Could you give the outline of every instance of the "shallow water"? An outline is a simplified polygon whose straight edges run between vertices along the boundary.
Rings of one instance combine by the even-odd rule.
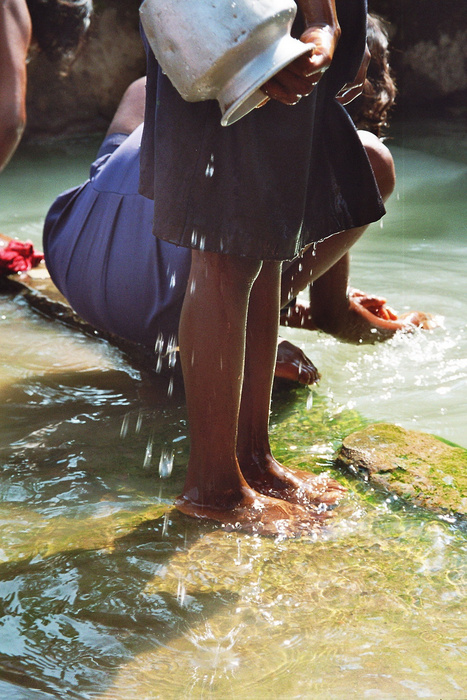
[[[115,700],[189,698],[311,698],[319,700],[436,698],[459,700],[467,698],[467,533],[464,525],[414,508],[335,473],[350,491],[327,531],[318,539],[279,542],[201,526],[170,510],[170,504],[182,485],[188,447],[185,410],[177,390],[169,400],[166,381],[155,385],[130,366],[118,350],[49,321],[30,311],[23,301],[0,295],[2,365],[0,374],[0,697],[10,700],[85,699]],[[343,435],[371,420],[386,420],[434,433],[466,447],[465,394],[467,376],[465,194],[466,165],[460,149],[453,153],[451,133],[416,135],[408,125],[400,125],[392,143],[399,180],[383,226],[374,225],[353,253],[352,284],[385,295],[396,310],[423,309],[444,317],[444,328],[400,337],[374,347],[347,346],[325,336],[287,329],[283,334],[303,345],[324,376],[317,389],[276,393],[273,406],[273,435],[276,453],[290,465],[329,469],[332,453]],[[39,243],[41,218],[53,194],[83,178],[96,143],[21,150],[0,179],[0,231]],[[26,184],[32,176],[38,187]]]

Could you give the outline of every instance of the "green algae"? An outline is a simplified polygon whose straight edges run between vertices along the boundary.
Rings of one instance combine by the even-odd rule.
[[[129,535],[143,524],[158,520],[171,510],[171,506],[164,503],[160,503],[124,509],[121,504],[106,502],[94,505],[84,517],[68,517],[60,516],[48,518],[33,509],[22,506],[3,504],[0,510],[1,533],[0,538],[0,563],[11,563],[39,558],[51,557],[57,554],[79,550],[112,549],[121,538]]]
[[[408,430],[396,425],[385,423],[377,423],[349,435],[345,438],[336,458],[336,465],[363,478],[371,484],[393,493],[416,505],[427,508],[436,512],[449,513],[462,518],[467,517],[467,450],[459,446],[449,444],[429,434]]]
[[[316,391],[302,388],[298,388],[286,394],[274,396],[271,426],[271,442],[275,457],[287,466],[311,471],[316,473],[333,468],[333,455],[345,436],[366,426],[368,422],[356,411],[334,404]]]

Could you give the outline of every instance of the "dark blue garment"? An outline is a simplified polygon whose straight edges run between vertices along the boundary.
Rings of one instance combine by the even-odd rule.
[[[366,31],[366,3],[362,0],[338,0],[338,13],[342,35],[331,66],[311,95],[291,108],[273,100],[227,128],[220,125],[220,110],[216,101],[190,103],[183,100],[166,77],[159,71],[153,54],[146,43],[148,62],[146,112],[141,154],[141,193],[154,199],[154,233],[158,238],[184,246],[262,259],[290,260],[307,245],[323,239],[336,232],[367,224],[380,218],[384,210],[368,159],[346,110],[335,100],[334,95],[347,82],[355,77],[364,51]],[[301,29],[297,23],[294,34],[300,35]]]
[[[90,179],[80,186],[63,193],[55,201],[46,217],[43,242],[46,263],[53,281],[77,313],[95,327],[153,348],[159,333],[167,340],[177,334],[180,313],[189,272],[191,256],[190,251],[156,239],[152,234],[153,203],[138,193],[139,171],[139,155],[142,126],[130,135],[112,135],[105,140],[91,169]]]

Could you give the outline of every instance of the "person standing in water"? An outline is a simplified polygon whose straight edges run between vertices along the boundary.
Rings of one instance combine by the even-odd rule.
[[[44,227],[44,247],[48,268],[55,283],[80,315],[95,326],[151,348],[156,344],[160,351],[162,336],[173,346],[177,331],[189,274],[191,250],[151,236],[153,209],[151,201],[138,194],[139,161],[144,101],[144,79],[139,79],[128,88],[113,119],[87,182],[60,195],[49,210]],[[373,342],[391,336],[397,329],[410,327],[406,321],[381,319],[366,308],[370,303],[374,306],[376,299],[363,295],[349,298],[346,291],[347,279],[345,275],[342,283],[328,286],[328,293],[321,301],[321,307],[339,308],[337,332],[353,341]],[[283,266],[282,298],[287,300],[292,272],[295,286],[301,281],[303,289],[327,270],[343,271],[338,262],[352,240],[362,233],[363,228],[348,234],[335,236],[308,249],[303,256]],[[278,349],[276,375],[309,383],[316,380],[317,372],[309,359],[292,344],[282,341]],[[364,138],[383,198],[390,194],[393,184],[393,164],[388,150],[367,132],[361,132],[359,137]],[[289,312],[287,321],[296,319],[303,328],[304,312]],[[307,277],[301,274],[308,260],[312,262]],[[371,42],[372,54],[380,52],[376,42]],[[306,327],[310,327],[309,312],[307,307]],[[377,297],[379,313],[384,305]],[[305,475],[310,486],[311,475]]]
[[[37,49],[43,52],[51,60],[71,59],[75,54],[89,25],[92,8],[92,0],[3,0],[0,4],[0,171],[6,166],[20,142],[26,123],[27,64],[31,56],[31,51]]]
[[[310,55],[299,59],[263,87],[270,102],[227,128],[221,127],[216,102],[185,103],[157,66],[149,46],[145,121],[141,150],[141,193],[154,199],[154,234],[163,240],[192,249],[191,270],[180,319],[179,342],[189,421],[191,447],[184,490],[174,505],[190,517],[215,520],[225,526],[253,532],[293,536],[314,530],[322,517],[320,511],[340,498],[343,489],[335,481],[285,469],[272,455],[267,432],[279,320],[281,265],[318,241],[338,232],[363,226],[382,217],[384,210],[370,166],[348,114],[334,98],[358,73],[366,47],[366,6],[357,0],[336,3],[332,0],[298,0],[298,16],[294,31],[311,48]]]

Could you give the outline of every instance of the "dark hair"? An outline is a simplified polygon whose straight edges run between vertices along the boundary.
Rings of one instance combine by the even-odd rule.
[[[387,23],[381,18],[370,13],[367,18],[367,41],[371,57],[362,94],[347,106],[349,112],[357,128],[368,130],[380,137],[384,128],[388,127],[388,115],[394,104],[397,90],[389,63],[389,39]]]
[[[33,38],[37,42],[40,49],[50,60],[54,61],[64,58],[71,59],[75,54],[89,26],[92,9],[92,0],[27,0],[28,9],[31,17]]]

